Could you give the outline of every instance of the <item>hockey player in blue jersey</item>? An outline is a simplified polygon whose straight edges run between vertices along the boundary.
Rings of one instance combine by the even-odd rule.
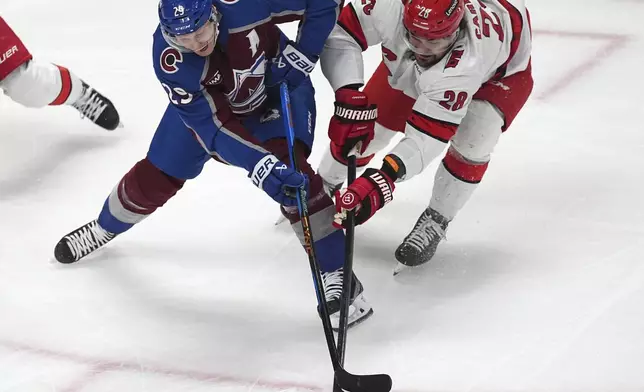
[[[55,258],[62,263],[73,263],[98,249],[148,216],[174,196],[187,180],[198,176],[206,162],[212,158],[245,169],[251,182],[277,201],[299,238],[304,240],[296,206],[295,188],[306,188],[313,232],[333,326],[337,327],[344,261],[344,233],[332,226],[334,211],[333,200],[324,192],[322,181],[306,160],[312,147],[316,114],[313,86],[308,76],[314,67],[326,39],[336,22],[339,5],[335,0],[161,0],[159,7],[160,24],[154,34],[153,57],[155,72],[170,101],[153,138],[146,157],[134,165],[108,196],[98,218],[64,236],[55,247]],[[283,81],[289,86],[296,139],[296,157],[302,174],[290,168],[279,97],[279,85]],[[365,319],[373,312],[362,293],[362,285],[354,275],[352,279],[352,298],[349,321],[350,326]],[[275,24],[302,19],[297,42],[288,40]]]

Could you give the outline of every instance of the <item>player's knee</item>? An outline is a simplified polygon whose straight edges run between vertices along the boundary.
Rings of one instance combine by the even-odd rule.
[[[451,141],[451,148],[457,151],[460,156],[468,161],[476,163],[485,163],[490,160],[490,156],[499,140],[504,123],[504,119],[501,113],[495,106],[488,102],[480,100],[473,100],[470,105],[467,114],[460,125],[456,134]]]
[[[140,213],[149,214],[163,205],[180,190],[185,182],[185,180],[173,177],[163,172],[155,166],[146,158],[137,163],[123,178],[118,186],[119,198],[124,203],[126,208]]]

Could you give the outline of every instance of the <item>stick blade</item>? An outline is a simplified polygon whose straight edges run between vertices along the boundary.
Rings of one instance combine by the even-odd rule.
[[[390,376],[386,374],[362,375],[354,375],[347,372],[344,369],[340,368],[335,373],[335,377],[338,384],[342,389],[351,392],[387,392],[391,391],[392,385],[392,380]]]

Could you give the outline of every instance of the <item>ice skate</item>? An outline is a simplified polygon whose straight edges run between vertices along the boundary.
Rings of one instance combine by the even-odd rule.
[[[336,271],[324,273],[322,275],[327,306],[328,307],[331,324],[334,331],[338,331],[340,313],[343,278],[344,275],[342,267]],[[361,283],[357,278],[354,273],[352,277],[351,298],[348,315],[348,328],[361,323],[373,314],[373,310],[371,306],[366,300],[363,294],[363,287]]]
[[[419,218],[412,230],[398,247],[394,255],[400,264],[394,269],[394,275],[409,267],[419,266],[428,262],[434,255],[440,242],[445,238],[445,234],[449,221],[439,213],[428,207]]]
[[[82,117],[86,117],[97,125],[105,129],[110,131],[122,126],[120,122],[119,114],[111,101],[103,95],[84,82],[83,83],[83,92],[81,96],[72,106],[75,108],[81,113]]]
[[[95,251],[113,239],[117,235],[107,231],[100,226],[96,220],[92,221],[64,236],[57,244],[54,251],[55,257],[58,262],[67,264],[75,262]]]

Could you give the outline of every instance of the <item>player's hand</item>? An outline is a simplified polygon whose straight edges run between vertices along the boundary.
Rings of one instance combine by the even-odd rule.
[[[272,60],[271,69],[268,79],[268,86],[276,85],[282,82],[286,82],[290,90],[297,88],[308,76],[314,68],[317,61],[317,57],[309,56],[302,52],[298,47],[296,43],[292,41],[288,41],[286,46],[278,56]]]
[[[333,225],[339,228],[343,227],[347,211],[355,209],[355,221],[356,225],[364,223],[386,204],[393,199],[394,181],[385,173],[381,170],[369,168],[346,189],[335,192],[335,199],[336,213],[334,217]]]
[[[377,116],[377,108],[375,104],[369,104],[368,98],[364,93],[354,89],[342,87],[335,92],[334,115],[331,119],[329,124],[328,135],[330,139],[330,146],[333,157],[340,162],[346,164],[349,153],[357,146],[360,154],[364,153],[367,147],[374,137],[374,129]]]
[[[283,206],[293,206],[297,205],[297,200],[296,191],[298,188],[308,193],[309,180],[307,176],[296,171],[282,162],[272,154],[267,154],[256,164],[253,170],[249,175],[254,185],[262,189],[272,198]]]

